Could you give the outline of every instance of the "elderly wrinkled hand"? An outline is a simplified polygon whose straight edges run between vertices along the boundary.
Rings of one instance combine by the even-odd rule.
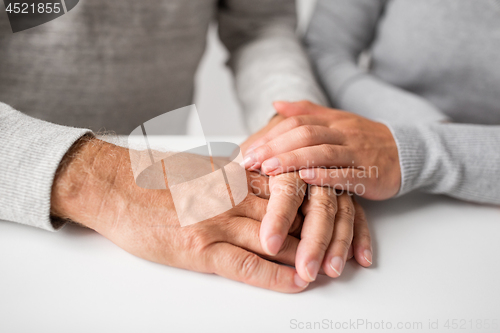
[[[340,190],[351,192],[368,199],[381,200],[395,196],[399,190],[401,182],[401,172],[397,145],[389,128],[385,125],[348,112],[327,108],[306,101],[293,103],[279,102],[274,104],[276,109],[285,119],[248,147],[244,166],[251,170],[261,169],[264,174],[275,175],[292,170],[300,170],[301,179],[310,184],[333,187]]]
[[[372,255],[370,234],[364,212],[359,204],[353,201],[347,193],[339,194],[332,188],[317,186],[306,186],[297,173],[293,172],[270,177],[269,183],[270,191],[270,197],[266,215],[262,221],[260,232],[260,240],[266,253],[273,256],[286,246],[284,242],[287,233],[294,229],[293,222],[298,210],[304,215],[304,220],[299,230],[294,232],[300,239],[297,250],[295,264],[298,273],[303,280],[310,282],[314,281],[321,268],[329,276],[334,278],[340,276],[347,260],[354,255],[359,263],[364,266],[370,266],[372,262]]]
[[[288,265],[294,265],[299,240],[287,234],[283,239],[283,247],[271,258],[286,265],[282,265],[265,259],[270,257],[263,251],[259,238],[260,223],[266,212],[268,200],[252,194],[248,195],[238,206],[224,213],[199,223],[181,227],[175,209],[171,194],[169,189],[154,190],[142,188],[136,185],[132,172],[128,150],[96,139],[91,139],[80,144],[74,148],[61,165],[53,185],[51,209],[54,216],[72,220],[97,231],[128,252],[144,259],[163,264],[195,271],[216,274],[252,285],[277,291],[291,293],[299,292],[305,289],[309,283],[298,275],[295,269]],[[269,178],[253,174],[251,191],[258,190],[264,193]],[[197,168],[197,159],[193,159],[193,169]]]
[[[363,209],[347,192],[338,193],[334,190],[314,185],[305,190],[304,183],[297,171],[290,170],[290,172],[278,173],[270,177],[271,195],[266,215],[262,223],[260,234],[260,239],[263,247],[268,254],[272,255],[280,248],[283,237],[290,228],[293,216],[299,211],[305,215],[304,223],[299,235],[301,239],[297,253],[296,263],[297,271],[303,279],[310,282],[314,280],[320,268],[330,277],[337,277],[341,274],[347,260],[354,256],[359,264],[368,268],[372,263],[373,257],[370,233]],[[285,122],[285,117],[278,115],[271,120],[268,125],[253,135],[241,146],[246,158],[243,164],[247,162],[248,157],[254,147],[264,140]],[[300,195],[292,196],[283,194],[296,192]],[[259,166],[254,166],[253,170],[257,170]],[[299,200],[305,196],[305,201]]]

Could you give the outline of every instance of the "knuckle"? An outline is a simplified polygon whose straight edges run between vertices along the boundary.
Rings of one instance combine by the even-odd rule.
[[[321,147],[322,152],[327,159],[330,160],[334,160],[337,156],[335,149],[332,145],[326,144],[322,144]]]
[[[366,215],[365,214],[363,208],[360,207],[362,206],[356,205],[355,208],[355,212],[356,222],[361,223],[367,223]]]
[[[285,211],[281,210],[273,212],[273,215],[278,225],[281,226],[285,227],[288,229],[289,229],[293,222]]]
[[[357,235],[358,240],[367,242],[371,242],[371,236],[369,232],[367,231],[362,231],[364,232],[359,232]]]
[[[259,257],[255,254],[251,253],[247,253],[242,259],[240,264],[239,271],[241,275],[242,280],[245,281],[249,281],[254,276],[257,271],[259,264]]]
[[[352,242],[352,239],[341,237],[343,238],[336,239],[335,241],[336,245],[340,247],[341,248],[343,252],[348,252],[349,249]]]
[[[297,137],[302,141],[306,141],[304,142],[309,143],[316,134],[317,132],[314,126],[309,125],[305,125],[300,127],[297,129]]]
[[[297,165],[301,160],[303,156],[297,151],[296,150],[288,153],[289,164],[292,165]]]
[[[312,105],[312,104],[313,103],[308,100],[300,100],[302,101],[298,101],[297,104],[301,107],[308,107]]]
[[[337,214],[337,210],[338,208],[336,202],[328,198],[329,199],[323,199],[314,201],[311,206],[312,209],[327,215],[328,217],[332,218]]]
[[[290,129],[293,128],[300,127],[304,125],[304,122],[302,118],[297,116],[292,116],[294,117],[291,117],[286,120]]]
[[[296,177],[293,173],[287,173],[276,176],[274,179],[273,177],[272,192],[273,195],[286,195],[288,198],[288,202],[291,202],[293,204],[301,204],[307,187],[305,183],[301,179]]]
[[[357,224],[367,224],[367,220],[365,214],[362,212],[358,212],[360,211],[356,210],[355,215],[355,220]]]
[[[204,251],[212,242],[212,238],[208,232],[203,230],[190,230],[184,238],[183,244],[185,249],[189,249],[195,253],[200,253]]]
[[[319,237],[312,237],[306,238],[308,245],[309,243],[309,248],[312,248],[317,249],[322,253],[326,252],[327,249],[329,245],[329,241],[326,236],[327,235],[322,235]]]
[[[275,146],[272,141],[269,142],[255,149],[254,154],[258,157],[256,158],[261,159],[273,155],[273,147],[275,147]]]
[[[338,211],[339,217],[344,219],[350,222],[351,224],[354,223],[354,219],[355,211],[353,206],[351,205],[342,205],[339,209]]]
[[[304,185],[300,186],[298,186],[294,188],[294,192],[290,197],[290,201],[293,206],[298,208],[303,202],[305,192],[307,187]]]
[[[237,212],[245,212],[254,205],[255,205],[255,201],[257,197],[258,196],[247,196],[246,198],[233,208]]]
[[[275,288],[275,287],[280,285],[281,279],[281,271],[280,267],[277,267],[272,273],[272,278],[270,279],[269,288]]]

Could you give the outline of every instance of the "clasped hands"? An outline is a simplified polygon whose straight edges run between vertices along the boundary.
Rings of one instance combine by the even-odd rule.
[[[66,157],[57,173],[52,190],[51,213],[56,217],[70,219],[97,231],[127,251],[139,257],[166,265],[207,273],[213,273],[252,285],[277,291],[291,293],[303,291],[321,272],[333,278],[341,274],[347,260],[352,256],[364,267],[371,265],[372,257],[370,234],[363,210],[350,193],[353,188],[338,192],[340,184],[348,179],[358,185],[361,180],[330,173],[331,167],[353,167],[376,163],[380,173],[376,178],[363,179],[367,198],[380,199],[397,194],[400,180],[389,177],[391,166],[384,162],[388,159],[398,165],[397,148],[387,127],[345,112],[326,109],[307,102],[294,103],[276,103],[275,107],[280,115],[274,118],[267,127],[251,137],[242,147],[245,158],[250,193],[244,201],[229,211],[194,225],[180,227],[169,190],[149,190],[140,188],[134,183],[128,150],[94,138],[80,141]],[[258,169],[271,177],[256,173]]]

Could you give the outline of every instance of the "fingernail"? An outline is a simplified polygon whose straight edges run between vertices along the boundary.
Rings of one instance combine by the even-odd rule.
[[[267,247],[266,251],[268,254],[273,256],[277,254],[279,251],[281,247],[283,241],[281,237],[277,235],[274,235],[269,238],[266,243],[266,247]]]
[[[299,175],[301,179],[306,180],[311,180],[315,178],[315,173],[314,169],[303,169],[299,171]]]
[[[263,162],[262,166],[261,166],[264,172],[270,172],[274,171],[279,168],[281,164],[280,163],[279,159],[274,157],[275,158],[272,158]]]
[[[307,287],[309,283],[306,281],[305,281],[296,273],[294,277],[294,281],[297,287],[303,288]]]
[[[364,256],[365,260],[369,262],[371,265],[372,263],[372,253],[371,251],[367,249],[368,250],[364,250]]]
[[[243,168],[247,169],[254,165],[256,161],[255,160],[255,156],[252,154],[248,154],[245,158],[240,164]]]
[[[334,270],[337,275],[340,276],[343,270],[344,263],[343,262],[342,258],[338,256],[337,256],[333,258],[330,263],[330,267]]]
[[[316,280],[317,275],[319,270],[319,262],[317,261],[310,261],[306,266],[306,272],[311,282]]]

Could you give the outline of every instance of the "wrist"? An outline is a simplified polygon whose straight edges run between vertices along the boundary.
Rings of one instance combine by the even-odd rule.
[[[54,178],[51,195],[51,215],[59,218],[71,220],[96,230],[103,203],[113,185],[118,167],[122,160],[125,149],[105,142],[92,136],[85,136],[76,142],[68,151],[61,162]]]

